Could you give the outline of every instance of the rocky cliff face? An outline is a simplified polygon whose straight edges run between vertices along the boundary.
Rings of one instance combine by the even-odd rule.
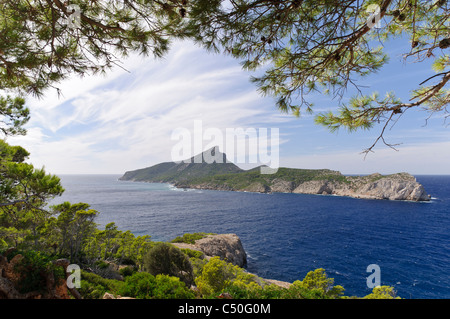
[[[279,192],[285,193],[313,194],[347,196],[356,198],[419,201],[429,201],[430,197],[427,193],[422,185],[411,175],[407,173],[400,173],[384,176],[378,173],[366,176],[346,176],[340,175],[342,179],[319,179],[297,183],[280,178],[276,178],[272,180],[268,180],[266,184],[259,182],[254,182],[243,188],[236,189],[229,185],[224,183],[218,183],[208,182],[196,184],[184,183],[175,183],[176,187],[203,189],[233,191],[241,191],[265,193]]]
[[[241,242],[240,238],[235,234],[220,234],[216,235],[208,235],[205,237],[194,242],[194,244],[178,243],[173,243],[176,247],[181,248],[187,248],[203,252],[207,258],[218,256],[224,260],[240,267],[244,267],[246,265],[247,261],[246,253]]]
[[[330,182],[325,180],[321,180],[306,182],[299,185],[293,190],[294,193],[315,194],[332,194],[342,196],[348,196],[357,198],[374,199],[402,200],[419,201],[428,201],[431,199],[422,185],[416,181],[414,177],[407,173],[392,174],[394,175],[383,176],[379,174],[374,174],[367,176],[359,177],[347,177],[347,182]]]

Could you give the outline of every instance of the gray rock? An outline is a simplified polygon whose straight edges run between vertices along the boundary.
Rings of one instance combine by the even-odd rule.
[[[315,194],[332,194],[342,196],[346,196],[358,198],[373,199],[403,200],[418,201],[429,201],[430,197],[427,193],[422,185],[411,175],[407,173],[401,173],[384,176],[377,173],[366,176],[347,176],[347,182],[335,182],[324,180],[317,180],[305,182],[297,186],[292,193]]]
[[[207,258],[213,257],[217,256],[224,260],[240,267],[244,267],[247,262],[247,256],[240,239],[236,234],[219,234],[215,235],[208,235],[201,239],[195,241],[195,244],[175,243],[172,244],[179,248],[187,248],[203,252]]]

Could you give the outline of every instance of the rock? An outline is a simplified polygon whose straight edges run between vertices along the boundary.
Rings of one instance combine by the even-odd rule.
[[[292,192],[295,187],[295,184],[292,182],[277,178],[272,181],[272,185],[270,187],[271,192],[290,193]]]
[[[303,183],[298,186],[292,191],[293,193],[312,194],[331,194],[334,188],[334,187],[331,186],[331,183],[325,180],[315,180],[313,181],[308,181]]]
[[[38,291],[32,291],[25,293],[20,293],[18,287],[24,275],[24,271],[20,265],[20,264],[24,258],[22,255],[18,254],[9,261],[5,256],[0,255],[0,299],[70,299],[65,279],[57,282],[52,271],[39,273],[45,283],[45,287],[41,287]]]
[[[209,235],[203,238],[196,241],[195,244],[205,255],[212,256],[218,256],[222,259],[241,267],[245,266],[247,262],[246,253],[241,242],[239,237],[235,234],[221,234],[217,235]]]
[[[233,299],[232,295],[228,293],[222,293],[216,298],[223,299]]]
[[[242,191],[251,192],[263,193],[267,193],[270,192],[270,188],[267,186],[259,182],[254,182],[256,183],[253,183],[247,187],[243,188]]]
[[[332,194],[342,196],[346,196],[358,198],[373,199],[403,200],[418,201],[429,201],[430,199],[423,186],[411,175],[407,173],[401,173],[384,176],[380,174],[376,173],[368,176],[347,176],[347,182],[341,182],[322,180],[307,181],[297,186],[292,193],[313,194]]]
[[[111,300],[116,299],[135,299],[137,298],[127,297],[123,297],[119,295],[117,297],[110,293],[106,292],[105,293],[102,298],[103,299]]]
[[[173,245],[181,249],[186,248],[203,252],[207,258],[218,256],[223,260],[224,260],[240,267],[244,267],[247,263],[246,253],[239,237],[235,234],[219,234],[217,235],[208,235],[202,239],[196,240],[194,244],[178,243],[173,243]]]
[[[273,284],[280,287],[287,289],[293,284],[291,283],[282,281],[271,279],[262,279],[268,284]]]
[[[424,188],[413,176],[407,173],[400,173],[386,176],[382,176],[378,174],[373,174],[353,181],[354,186],[342,192],[346,196],[350,196],[362,198],[378,199],[399,200],[422,201],[429,201],[429,197]],[[335,193],[339,195],[340,191]]]
[[[113,295],[107,292],[106,291],[102,298],[103,299],[115,299],[117,298]]]

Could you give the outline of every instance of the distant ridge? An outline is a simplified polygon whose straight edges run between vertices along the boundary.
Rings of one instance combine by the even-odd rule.
[[[170,183],[180,188],[188,188],[269,193],[276,192],[346,196],[358,198],[421,201],[429,201],[430,197],[422,185],[418,183],[414,177],[407,173],[400,173],[383,176],[377,173],[366,176],[344,176],[340,172],[327,169],[306,169],[280,168],[273,174],[262,174],[259,166],[249,170],[244,170],[227,160],[226,156],[217,146],[179,163],[171,162],[162,163],[149,167],[127,172],[119,179],[129,181],[154,182]]]

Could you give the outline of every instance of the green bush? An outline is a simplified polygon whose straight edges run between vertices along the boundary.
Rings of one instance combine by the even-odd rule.
[[[117,295],[121,289],[124,284],[122,281],[115,280],[111,279],[107,279],[93,273],[88,272],[81,270],[81,286],[78,290],[82,296],[86,299],[101,299],[106,292],[113,293],[111,294]]]
[[[190,258],[194,258],[203,259],[204,257],[204,253],[200,251],[190,249],[186,248],[184,248],[180,250]]]
[[[339,298],[343,295],[344,289],[342,286],[338,285],[334,286],[334,279],[328,277],[324,269],[320,268],[313,271],[308,272],[304,279],[301,281],[298,280],[293,283],[288,290],[286,298],[315,299],[335,299]]]
[[[170,242],[174,243],[183,243],[194,244],[196,240],[202,239],[208,235],[213,235],[213,233],[211,233],[197,232],[192,234],[188,233],[187,233],[180,237],[180,236],[177,237]]]
[[[194,293],[189,289],[186,286],[178,277],[169,276],[160,274],[155,277],[156,285],[155,289],[153,293],[153,298],[162,299],[190,299],[194,298]]]
[[[44,291],[47,287],[47,277],[51,272],[55,279],[55,284],[57,284],[59,280],[64,280],[65,276],[62,267],[56,266],[52,263],[52,258],[42,252],[30,251],[23,252],[15,251],[7,256],[10,260],[15,255],[20,254],[24,257],[21,262],[16,265],[14,270],[20,274],[21,276],[18,282],[18,291],[21,293],[25,293],[33,291]]]
[[[131,266],[127,266],[119,270],[120,275],[122,275],[124,277],[130,276],[134,274],[137,270],[136,267]]]
[[[216,256],[212,258],[202,267],[200,275],[195,278],[195,282],[201,294],[206,297],[211,297],[216,296],[223,292],[225,292],[229,289],[233,289],[241,291],[240,294],[243,294],[242,289],[253,290],[259,289],[258,283],[256,282],[258,278],[254,275],[247,273],[241,268],[225,261]]]
[[[188,256],[184,254],[181,250],[171,244],[162,242],[157,244],[149,250],[149,251],[144,257],[144,269],[154,276],[161,274],[178,277],[189,287],[193,281],[193,270]]]
[[[141,299],[189,299],[194,298],[194,293],[188,289],[184,283],[179,280],[179,278],[165,275],[157,275],[156,277],[151,274],[144,272],[139,272],[127,277],[124,284],[119,293],[123,296],[131,297]]]
[[[401,299],[400,297],[396,297],[396,294],[393,287],[387,286],[378,286],[373,288],[372,293],[362,298],[367,299]]]

